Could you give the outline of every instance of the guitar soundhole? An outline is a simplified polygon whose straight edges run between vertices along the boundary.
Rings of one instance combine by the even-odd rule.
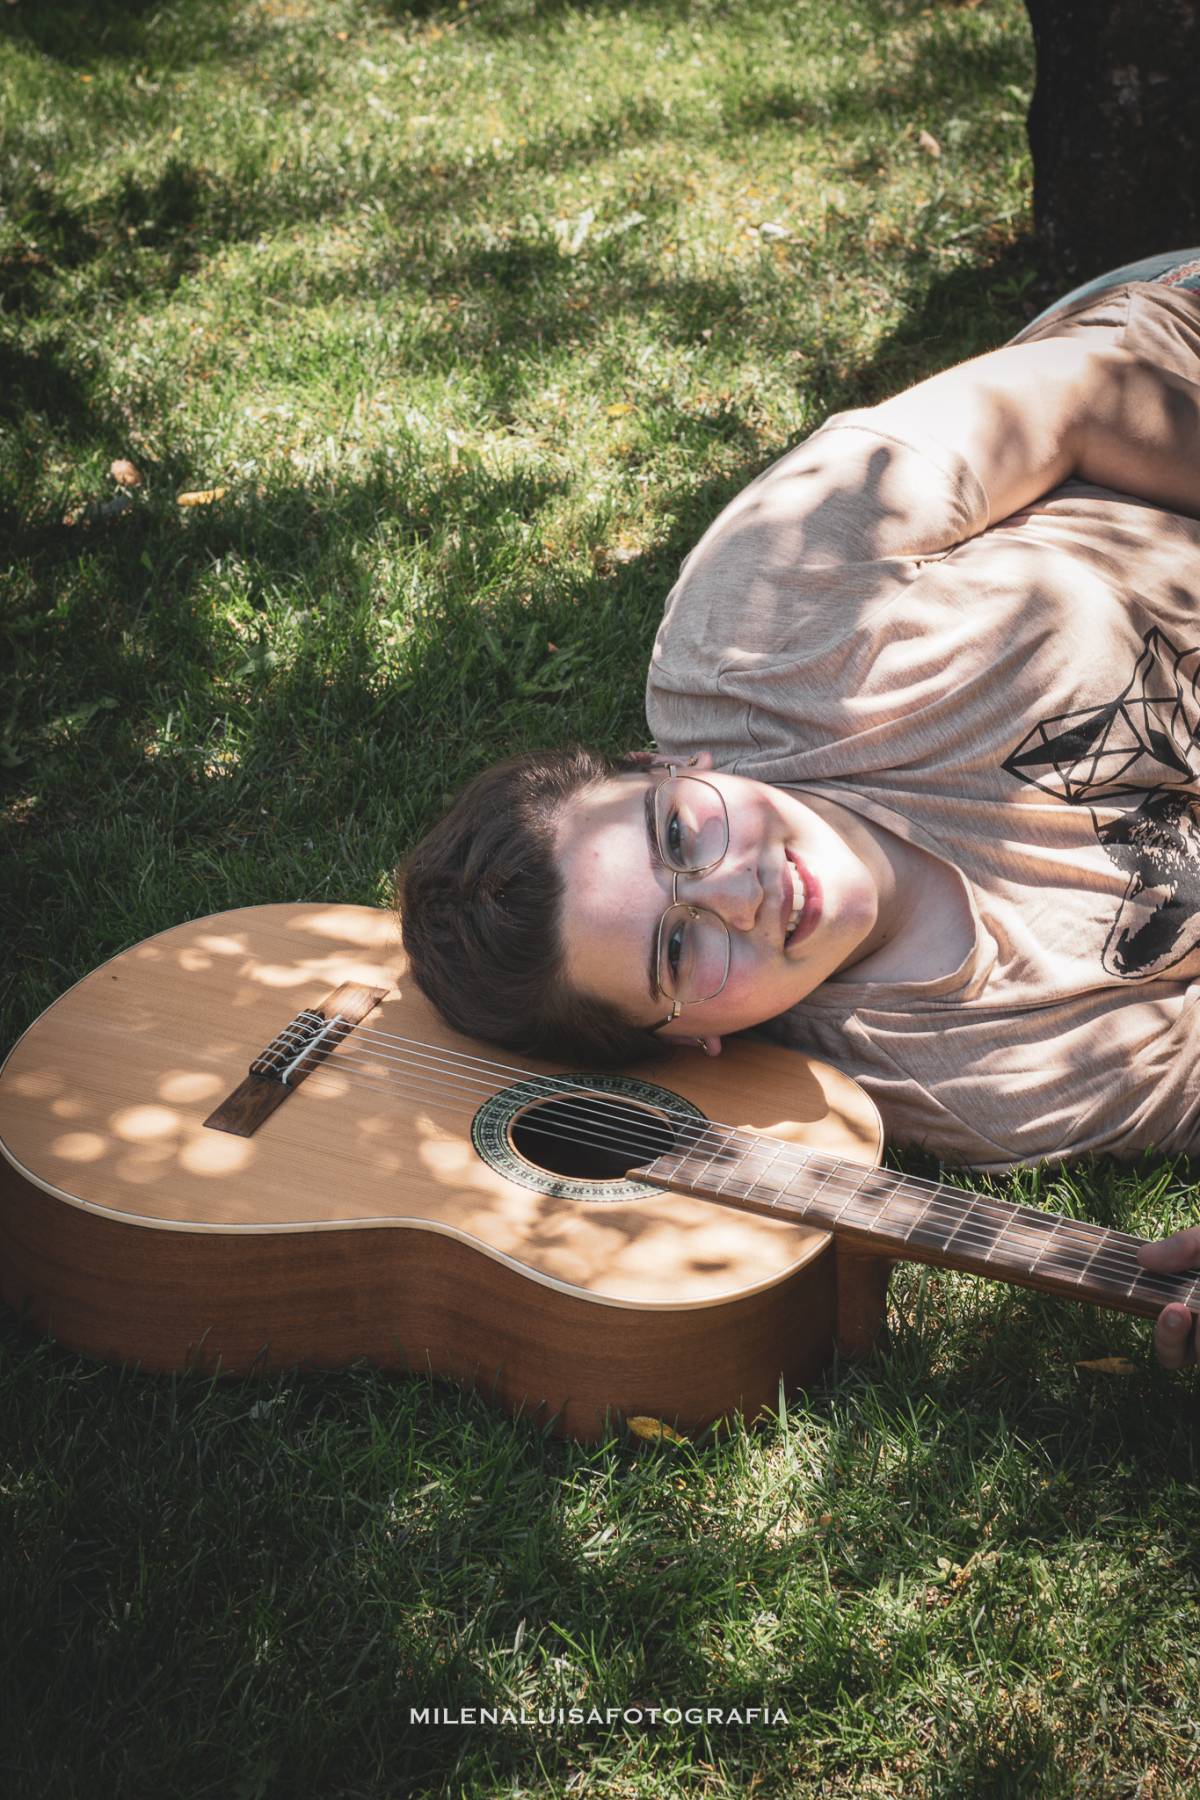
[[[606,1206],[655,1197],[658,1190],[629,1172],[676,1147],[676,1129],[683,1136],[705,1127],[704,1116],[692,1102],[666,1087],[625,1073],[583,1071],[561,1076],[530,1076],[490,1096],[480,1107],[471,1123],[472,1144],[485,1163],[498,1174],[545,1197]]]
[[[642,1104],[618,1097],[600,1099],[578,1093],[558,1096],[524,1107],[511,1121],[509,1133],[514,1150],[528,1162],[554,1176],[587,1181],[619,1181],[630,1171],[673,1149],[677,1137],[661,1114]]]

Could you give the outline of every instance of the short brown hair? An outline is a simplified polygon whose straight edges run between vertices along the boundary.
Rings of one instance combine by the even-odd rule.
[[[564,975],[561,927],[562,881],[555,860],[555,831],[562,807],[570,798],[622,772],[622,763],[582,748],[530,752],[489,768],[471,781],[442,820],[413,850],[397,874],[397,897],[405,947],[418,985],[453,1029],[544,1058],[602,1063],[640,1060],[663,1049],[654,1032],[629,1020],[615,1005],[571,988]]]

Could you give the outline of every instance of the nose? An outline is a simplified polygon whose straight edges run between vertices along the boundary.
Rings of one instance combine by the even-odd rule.
[[[730,930],[748,932],[754,928],[763,900],[763,890],[756,868],[748,862],[738,862],[728,855],[715,868],[705,874],[679,876],[679,900],[705,907],[719,916]]]

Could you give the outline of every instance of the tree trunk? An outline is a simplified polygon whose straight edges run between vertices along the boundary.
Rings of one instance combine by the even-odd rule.
[[[1049,272],[1061,284],[1071,284],[1148,254],[1200,244],[1200,4],[1195,0],[1025,0],[1036,47],[1037,78],[1027,126],[1034,167],[1034,218]]]

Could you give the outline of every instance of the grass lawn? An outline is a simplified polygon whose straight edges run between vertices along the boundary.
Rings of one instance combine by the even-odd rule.
[[[1033,60],[1020,0],[481,0],[405,6],[391,0],[13,0],[0,11],[0,571],[7,640],[0,705],[4,791],[5,1045],[69,984],[115,951],[182,919],[252,902],[335,898],[386,905],[393,864],[468,774],[516,747],[580,739],[614,750],[643,742],[641,676],[664,594],[704,524],[752,474],[836,407],[869,401],[1012,333],[1039,303],[1023,124]],[[566,1446],[448,1386],[369,1373],[253,1384],[155,1379],[93,1365],[0,1320],[0,1783],[11,1800],[275,1800],[445,1795],[1169,1796],[1200,1792],[1195,1387],[1151,1366],[1143,1327],[1008,1290],[909,1271],[894,1279],[889,1347],[764,1420],[691,1443]],[[1151,1234],[1192,1214],[1185,1169],[1150,1163],[1013,1182],[1023,1196]],[[775,1720],[414,1725],[408,1708],[769,1708]],[[1138,1364],[1123,1378],[1076,1366],[1116,1352]]]

